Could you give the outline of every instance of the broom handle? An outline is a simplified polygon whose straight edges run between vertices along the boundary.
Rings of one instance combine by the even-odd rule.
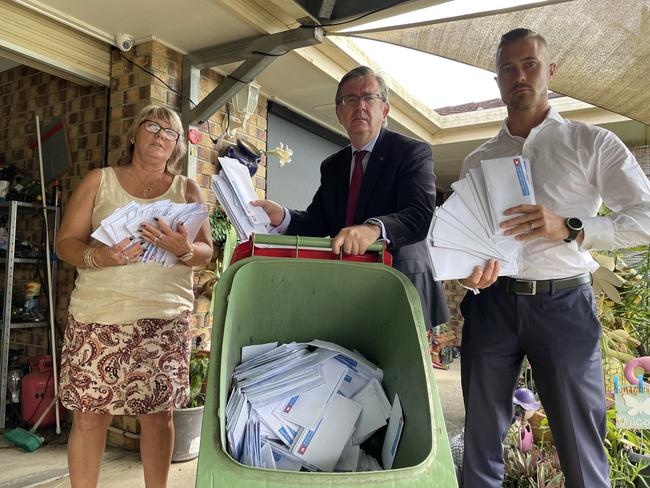
[[[31,433],[35,433],[35,432],[38,428],[43,420],[50,410],[58,400],[58,393],[42,413],[41,413],[36,422],[33,426],[29,431]],[[58,413],[58,409],[57,407],[57,411]]]
[[[38,115],[36,115],[36,125],[38,149],[41,190],[45,230],[45,240],[46,248],[45,252],[46,258],[48,300],[49,314],[49,321],[51,337],[51,346],[53,361],[53,373],[55,400],[58,396],[58,378],[56,344],[53,301],[52,290],[52,280],[49,237],[49,229],[47,211],[47,205],[45,187],[43,162],[41,137],[40,130],[40,123]],[[56,429],[57,434],[61,434],[59,409],[58,404],[55,409]]]

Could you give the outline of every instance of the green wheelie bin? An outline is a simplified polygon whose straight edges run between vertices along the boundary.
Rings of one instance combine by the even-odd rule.
[[[269,257],[256,255],[232,263],[221,277],[215,291],[210,363],[196,481],[196,487],[263,488],[357,486],[413,488],[417,487],[456,488],[457,482],[427,344],[423,314],[417,291],[405,276],[386,265],[330,260]],[[384,370],[383,385],[390,400],[398,393],[403,410],[404,427],[392,469],[384,471],[346,473],[293,472],[255,468],[238,463],[228,454],[225,429],[225,408],[230,390],[232,370],[239,363],[242,346],[271,342],[306,342],[319,339],[336,343],[351,350],[356,350]],[[285,236],[256,236],[257,243],[296,245],[297,238]],[[300,245],[309,248],[330,248],[330,239],[300,238]],[[381,250],[381,246],[373,245],[372,250]]]

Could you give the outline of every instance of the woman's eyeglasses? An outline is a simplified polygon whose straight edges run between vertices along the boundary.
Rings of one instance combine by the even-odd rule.
[[[144,120],[141,125],[144,124],[144,128],[149,132],[155,135],[162,131],[162,136],[167,140],[175,142],[180,138],[180,134],[172,129],[168,128],[163,128],[158,124],[150,120]]]

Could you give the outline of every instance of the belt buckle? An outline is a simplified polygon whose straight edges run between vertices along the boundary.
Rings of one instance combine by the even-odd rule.
[[[517,291],[517,294],[522,295],[530,295],[528,296],[536,295],[537,287],[537,282],[533,280],[517,280],[516,283],[520,283],[530,285],[530,291]]]

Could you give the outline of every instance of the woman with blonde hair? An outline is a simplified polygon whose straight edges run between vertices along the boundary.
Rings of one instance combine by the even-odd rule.
[[[116,166],[93,170],[86,175],[70,197],[57,239],[57,253],[61,260],[77,267],[77,277],[71,297],[62,354],[61,383],[61,403],[73,412],[73,422],[68,444],[68,460],[72,487],[97,486],[107,431],[113,415],[138,415],[141,426],[140,448],[146,487],[166,487],[174,440],[172,410],[186,404],[189,388],[189,359],[191,347],[190,314],[193,307],[192,267],[207,264],[213,252],[207,220],[192,242],[182,222],[172,229],[161,220],[155,225],[141,224],[139,239],[126,239],[110,248],[91,238],[92,232],[114,211],[132,201],[144,204],[160,200],[169,200],[176,203],[203,202],[197,183],[177,173],[176,166],[185,152],[182,124],[176,112],[163,107],[146,106],[134,120],[128,133],[129,141],[128,156]],[[138,260],[146,245],[156,246],[180,258],[174,266]]]

